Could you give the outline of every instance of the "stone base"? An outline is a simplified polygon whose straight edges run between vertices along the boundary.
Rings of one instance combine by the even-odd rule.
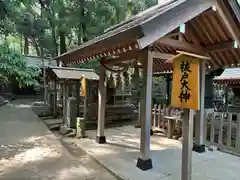
[[[106,137],[104,136],[97,136],[96,138],[96,142],[99,144],[103,144],[106,143]]]
[[[205,152],[205,145],[204,144],[200,145],[198,145],[194,143],[193,142],[193,146],[192,150],[196,152],[201,153]]]
[[[145,160],[144,160],[140,158],[138,158],[137,163],[137,165],[136,166],[140,169],[144,171],[148,170],[153,168],[152,164],[152,160],[151,159]]]

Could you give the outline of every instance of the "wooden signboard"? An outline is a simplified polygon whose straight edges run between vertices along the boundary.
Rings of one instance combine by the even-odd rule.
[[[179,108],[185,108],[189,109],[198,110],[200,109],[200,92],[199,85],[200,77],[199,79],[200,63],[201,59],[198,57],[192,56],[188,54],[182,54],[184,53],[177,55],[173,60],[173,72],[172,91],[171,106]]]
[[[81,96],[85,97],[86,95],[86,90],[87,92],[86,85],[86,80],[87,82],[86,78],[82,78],[81,85]]]

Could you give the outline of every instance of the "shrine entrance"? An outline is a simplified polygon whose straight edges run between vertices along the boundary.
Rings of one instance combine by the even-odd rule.
[[[101,143],[105,142],[104,126],[105,116],[106,92],[106,66],[113,66],[124,67],[134,60],[134,66],[142,69],[143,76],[142,83],[139,114],[141,125],[141,141],[139,157],[137,163],[137,167],[143,170],[147,170],[152,168],[152,160],[150,156],[150,140],[152,105],[152,75],[155,73],[171,72],[173,69],[172,60],[179,54],[179,50],[205,57],[209,59],[201,65],[204,66],[201,77],[200,109],[196,111],[196,116],[195,123],[196,129],[194,150],[201,152],[205,152],[204,131],[204,113],[205,75],[215,70],[228,66],[237,66],[240,59],[239,41],[240,33],[238,17],[240,17],[239,11],[235,11],[234,4],[230,1],[210,0],[200,1],[190,0],[186,1],[179,0],[175,1],[171,1],[163,5],[157,5],[137,15],[130,18],[124,22],[109,29],[102,35],[86,43],[71,51],[64,53],[55,59],[62,61],[67,65],[72,66],[96,58],[100,60],[99,101],[98,117],[97,142]],[[192,123],[188,124],[188,119],[186,115],[184,122],[187,128],[187,133],[184,139],[183,158],[185,166],[182,166],[182,179],[187,180],[191,179],[191,149],[192,151],[191,137]]]

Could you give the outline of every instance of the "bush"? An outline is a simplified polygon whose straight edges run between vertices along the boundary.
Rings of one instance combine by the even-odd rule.
[[[39,68],[31,66],[26,63],[26,59],[19,53],[13,49],[11,49],[8,45],[4,44],[5,45],[0,45],[0,81],[10,81],[15,79],[20,87],[36,85],[38,85],[36,78],[39,76],[40,72]]]

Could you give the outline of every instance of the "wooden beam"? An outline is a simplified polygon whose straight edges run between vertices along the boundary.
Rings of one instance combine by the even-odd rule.
[[[233,10],[239,22],[240,22],[240,7],[237,1],[234,1],[230,0],[229,3]]]
[[[144,36],[143,36],[137,40],[140,49],[143,49],[157,41],[159,38],[163,37],[169,33],[170,32],[179,27],[180,25],[185,23],[191,19],[197,16],[208,9],[212,7],[213,3],[213,0],[195,1],[197,0],[186,0],[188,1],[180,0],[182,1],[177,1],[172,4],[172,5],[168,7],[170,8],[163,11],[165,12],[161,15],[151,19],[151,20],[146,22],[141,25],[141,28],[144,34]]]
[[[240,43],[240,32],[235,22],[234,21],[234,20],[229,11],[225,5],[223,1],[224,0],[216,0],[216,5],[217,11],[225,24],[235,40],[238,42],[238,46]]]
[[[163,53],[155,51],[151,52],[153,53],[153,58],[162,59],[166,60],[171,59],[176,55],[168,53]]]
[[[113,64],[122,62],[132,60],[137,58],[139,52],[135,51],[131,51],[121,54],[121,56],[115,58],[109,59],[103,59],[102,58],[101,63],[106,64]]]
[[[202,51],[202,47],[195,44],[190,43],[182,41],[170,39],[168,38],[163,38],[157,41],[157,42],[164,45],[179,49],[186,51],[187,51],[199,54],[206,54],[204,53],[206,52]]]
[[[234,48],[234,41],[229,41],[225,42],[217,44],[208,45],[204,47],[205,50],[209,52],[212,51],[210,52],[215,51],[219,51],[221,50]]]

